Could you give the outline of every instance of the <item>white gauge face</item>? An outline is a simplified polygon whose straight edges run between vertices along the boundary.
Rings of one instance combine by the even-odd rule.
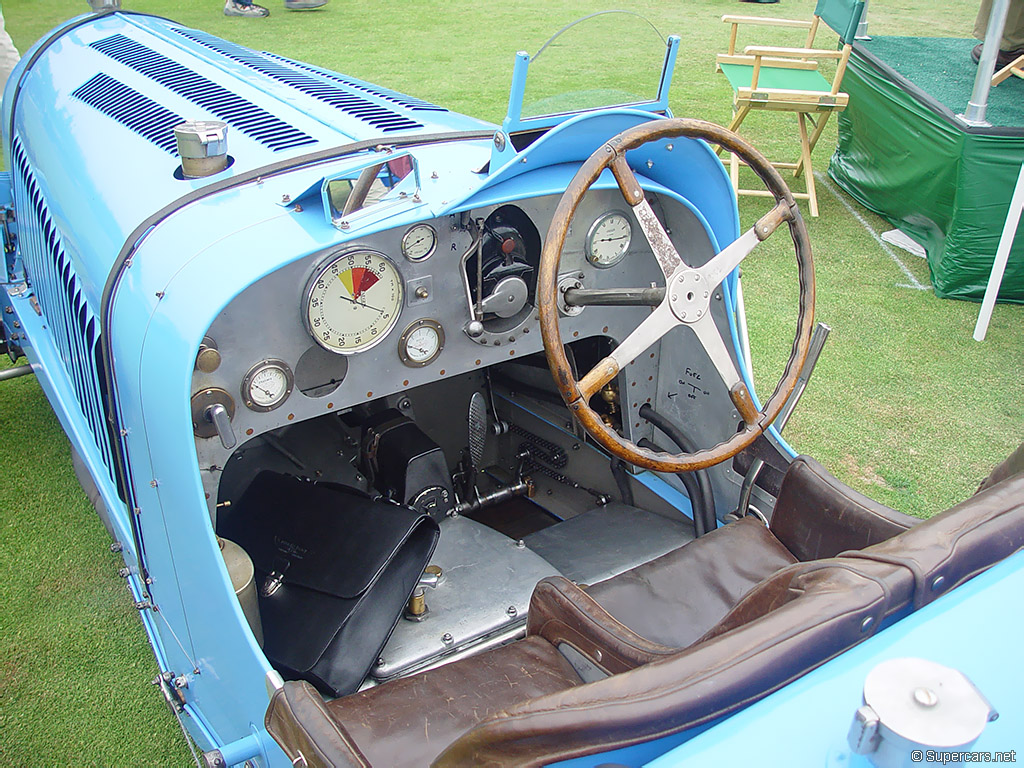
[[[396,267],[384,256],[376,252],[361,250],[343,254],[331,260],[314,275],[307,288],[307,299],[305,314],[307,328],[315,340],[324,348],[340,354],[353,354],[369,348],[383,340],[396,324],[403,303],[403,285]]]
[[[629,218],[623,213],[614,211],[605,213],[595,221],[587,235],[586,248],[586,257],[591,264],[599,268],[606,268],[616,265],[625,255],[631,242],[632,228]]]
[[[264,360],[250,368],[243,380],[241,392],[245,405],[252,410],[264,412],[275,409],[285,401],[291,392],[293,385],[293,375],[287,364],[279,360]]]
[[[415,262],[424,260],[432,255],[436,246],[437,238],[435,230],[427,224],[419,224],[410,228],[403,237],[401,245],[403,255],[408,259]]]
[[[399,342],[399,356],[403,363],[411,367],[423,367],[434,361],[438,357],[444,346],[444,334],[442,326],[434,320],[422,319],[416,321],[403,332]]]

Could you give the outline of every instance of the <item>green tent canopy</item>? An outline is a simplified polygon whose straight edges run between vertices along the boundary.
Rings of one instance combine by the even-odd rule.
[[[1017,178],[1024,158],[1024,81],[1013,77],[991,90],[987,115],[992,127],[967,127],[955,118],[967,105],[977,68],[969,56],[975,41],[950,38],[879,37],[855,44],[842,89],[850,95],[849,107],[838,117],[839,140],[828,174],[854,198],[925,246],[934,290],[939,297],[982,300]],[[1019,234],[1012,248],[998,300],[1024,304],[1024,236]]]

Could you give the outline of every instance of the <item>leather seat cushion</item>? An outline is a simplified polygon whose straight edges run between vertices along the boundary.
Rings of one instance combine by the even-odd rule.
[[[520,702],[582,684],[581,679],[566,660],[551,644],[539,637],[529,638],[434,669],[328,702],[326,706],[332,718],[341,724],[373,766],[426,766],[453,741],[481,721]]]
[[[775,572],[798,561],[761,522],[752,517],[719,528],[659,558],[589,587],[586,592],[617,620],[648,640],[673,648],[685,648],[699,639],[723,618],[749,590]]]

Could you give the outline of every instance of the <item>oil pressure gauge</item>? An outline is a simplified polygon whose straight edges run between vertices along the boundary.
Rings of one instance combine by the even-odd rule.
[[[586,258],[594,267],[606,268],[616,265],[625,255],[631,242],[632,228],[629,218],[623,213],[618,211],[609,211],[598,217],[589,230],[586,240]]]
[[[403,237],[401,243],[401,249],[404,256],[410,261],[417,262],[425,260],[433,254],[437,241],[436,231],[429,225],[422,223],[410,228]]]
[[[243,379],[241,393],[244,404],[251,410],[259,412],[269,412],[283,404],[292,391],[294,382],[293,374],[289,366],[281,360],[267,358],[251,367]]]
[[[423,367],[436,360],[443,348],[445,339],[443,328],[437,321],[430,319],[420,319],[411,324],[403,333],[400,338],[398,352],[400,358],[404,364],[410,367]]]

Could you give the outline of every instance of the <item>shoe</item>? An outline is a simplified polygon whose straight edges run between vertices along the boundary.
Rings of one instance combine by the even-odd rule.
[[[997,55],[995,67],[996,71],[1002,69],[1024,54],[1024,49],[1019,49],[1014,51],[1006,51],[1000,50]],[[975,63],[979,63],[983,47],[981,42],[972,49],[971,58]]]
[[[270,11],[266,8],[253,3],[247,4],[240,3],[235,0],[226,0],[223,11],[225,16],[234,17],[246,17],[255,18],[266,17],[270,15]]]
[[[321,7],[327,4],[328,0],[284,0],[284,5],[286,10],[308,10]]]

